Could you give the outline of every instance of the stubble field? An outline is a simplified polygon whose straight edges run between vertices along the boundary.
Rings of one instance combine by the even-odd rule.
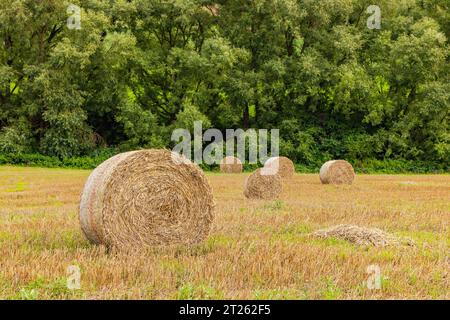
[[[78,223],[78,204],[81,191],[90,171],[79,170],[0,167],[0,299],[394,299],[450,299],[450,275],[449,271],[450,175],[358,175],[353,186],[331,186],[321,185],[317,175],[297,175],[285,185],[281,198],[275,201],[250,201],[245,199],[242,192],[246,174],[207,174],[214,191],[216,202],[216,216],[210,236],[203,244],[193,247],[152,248],[144,252],[129,253],[108,251],[103,247],[91,245],[83,236]],[[351,224],[379,228],[398,236],[411,238],[417,245],[379,248],[358,246],[338,239],[313,239],[307,235],[313,231],[339,224]],[[72,272],[69,266],[80,267],[80,290],[67,289],[67,279]],[[367,270],[373,270],[373,266],[380,269],[381,289],[369,289],[366,283],[374,278]]]

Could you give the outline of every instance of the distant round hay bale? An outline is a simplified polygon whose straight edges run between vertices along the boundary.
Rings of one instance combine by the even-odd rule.
[[[311,236],[323,239],[327,239],[331,238],[343,240],[359,245],[363,245],[379,247],[401,245],[403,244],[413,246],[415,245],[413,241],[409,239],[401,239],[376,228],[368,228],[351,225],[338,225],[330,228],[317,231],[311,234]]]
[[[333,160],[327,162],[321,167],[320,172],[320,179],[323,184],[352,184],[355,178],[355,173],[353,168],[351,164],[344,160]]]
[[[265,162],[264,167],[272,169],[276,170],[275,171],[275,173],[277,173],[284,179],[288,179],[292,178],[295,172],[295,168],[293,163],[289,158],[285,157],[281,156],[283,157],[274,157],[270,158]]]
[[[150,245],[194,244],[200,242],[206,238],[210,230],[214,214],[214,202],[211,188],[203,172],[195,164],[175,153],[165,150],[143,150],[129,152],[117,155],[104,162],[92,172],[83,190],[80,206],[80,221],[82,230],[88,239],[94,243],[117,248],[134,248]]]
[[[237,158],[232,156],[228,156],[224,158],[223,158],[220,164],[220,171],[223,173],[240,173],[243,171],[243,167],[242,163],[239,158]]]
[[[247,198],[252,199],[259,199],[270,200],[278,198],[282,191],[282,177],[278,174],[265,174],[262,167],[254,172],[246,179],[244,187],[244,194]]]

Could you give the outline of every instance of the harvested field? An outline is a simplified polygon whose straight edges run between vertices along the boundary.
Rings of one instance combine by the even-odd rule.
[[[194,299],[382,299],[398,298],[413,299],[449,299],[449,271],[450,175],[359,175],[352,186],[322,185],[317,174],[313,175],[296,174],[290,182],[285,184],[280,199],[272,201],[248,200],[243,196],[243,183],[248,174],[207,174],[216,200],[216,215],[210,235],[204,243],[190,247],[182,245],[149,249],[138,253],[109,252],[104,246],[93,245],[83,236],[78,219],[79,196],[91,171],[9,167],[0,167],[0,299]],[[397,237],[411,238],[416,246],[392,246],[384,247],[362,246],[334,238],[312,239],[307,236],[317,230],[348,224],[380,229]],[[69,290],[66,285],[68,275],[67,270],[70,265],[80,266],[81,286],[80,290]],[[370,275],[367,271],[373,264],[380,267],[382,289],[369,289],[366,282]]]

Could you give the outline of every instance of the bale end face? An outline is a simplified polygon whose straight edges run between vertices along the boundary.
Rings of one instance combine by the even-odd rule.
[[[244,189],[244,195],[249,199],[257,199],[272,200],[278,198],[282,191],[282,180],[280,174],[273,174],[267,173],[267,171],[260,168],[253,173],[246,179]]]
[[[223,158],[220,164],[220,171],[223,173],[241,173],[243,170],[243,165],[240,159],[232,156],[228,156],[224,158]]]
[[[288,179],[292,178],[295,172],[295,169],[294,164],[289,158],[285,157],[272,157],[267,160],[264,165],[265,168],[273,170],[274,172],[279,174],[283,179]]]
[[[82,194],[80,206],[80,221],[83,232],[89,240],[95,243],[117,248],[133,248],[151,245],[192,244],[200,242],[206,238],[211,226],[214,214],[214,202],[211,188],[203,172],[194,164],[184,161],[175,161],[171,152],[166,150],[144,150],[120,154],[106,161],[93,171],[86,184]]]
[[[323,184],[352,184],[355,178],[355,173],[353,168],[351,164],[344,160],[333,160],[327,162],[321,167],[320,172],[320,179]]]

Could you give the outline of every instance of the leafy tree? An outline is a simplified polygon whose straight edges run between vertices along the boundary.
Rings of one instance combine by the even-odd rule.
[[[445,0],[378,1],[382,15],[381,30],[367,28],[369,0],[254,0],[248,1],[224,0],[46,0],[0,0],[0,149],[1,153],[24,153],[37,152],[65,158],[100,152],[103,147],[118,147],[125,150],[143,147],[171,147],[171,130],[180,127],[192,128],[193,121],[202,120],[204,128],[281,128],[281,151],[299,163],[316,166],[329,158],[344,158],[363,162],[367,159],[404,159],[418,161],[438,161],[447,165],[450,158],[449,109],[450,102],[449,5]],[[70,3],[80,7],[81,29],[69,28],[67,21],[73,12],[68,11]]]

